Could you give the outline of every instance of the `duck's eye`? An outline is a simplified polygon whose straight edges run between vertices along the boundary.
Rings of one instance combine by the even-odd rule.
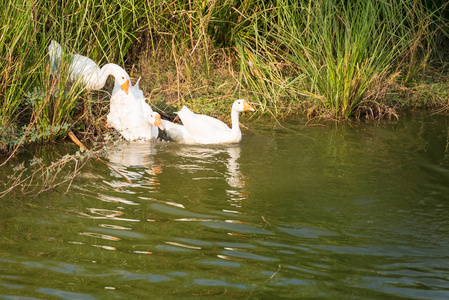
[[[240,100],[239,102],[238,100],[238,104],[241,104]]]
[[[122,79],[124,80],[125,79],[122,75]]]

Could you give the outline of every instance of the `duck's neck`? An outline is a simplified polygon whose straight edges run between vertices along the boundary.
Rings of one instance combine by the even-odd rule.
[[[100,86],[100,88],[104,86],[109,75],[114,75],[122,68],[117,65],[112,63],[108,63],[101,68],[98,74],[97,83],[98,86]]]
[[[234,134],[238,134],[240,133],[239,122],[239,112],[233,109],[232,108],[231,115],[231,121],[232,127],[231,129]]]

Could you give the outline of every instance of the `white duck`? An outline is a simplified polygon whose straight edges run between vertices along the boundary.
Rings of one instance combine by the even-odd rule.
[[[126,71],[118,65],[111,63],[106,64],[101,69],[91,58],[77,54],[70,55],[69,77],[71,81],[78,82],[86,86],[86,90],[95,90],[100,89],[104,86],[109,75],[115,76],[115,85],[121,87],[126,94],[128,94],[130,79]],[[55,41],[53,39],[48,47],[48,49],[50,60],[50,68],[52,73],[56,76],[59,74],[63,51],[61,45]]]
[[[187,133],[190,135],[184,139],[184,143],[193,144],[211,144],[232,143],[236,143],[240,142],[242,137],[239,125],[239,113],[245,111],[254,111],[254,109],[246,100],[240,99],[234,102],[232,106],[231,115],[232,128],[229,128],[224,122],[212,117],[204,115],[196,114],[191,111],[185,106],[177,113],[184,125],[181,132]],[[168,130],[169,135],[170,137],[170,131]]]
[[[158,127],[165,131],[168,137],[173,141],[182,144],[195,144],[195,140],[190,136],[190,134],[184,126],[182,125],[171,122],[170,121],[161,119],[162,127],[165,129],[162,129],[159,125]],[[154,126],[154,125],[157,126],[157,124],[154,124],[154,114],[158,114],[160,119],[160,115],[156,112],[151,113],[153,114],[148,115],[147,120],[150,124]]]
[[[107,116],[107,125],[115,129],[122,134],[125,139],[130,141],[135,140],[149,140],[158,137],[158,126],[163,131],[163,127],[160,121],[160,116],[159,113],[159,121],[156,115],[152,121],[150,115],[153,112],[151,108],[146,102],[142,91],[138,88],[138,81],[135,86],[130,86],[129,90],[129,94],[127,94],[121,89],[114,89],[110,102],[110,112]]]

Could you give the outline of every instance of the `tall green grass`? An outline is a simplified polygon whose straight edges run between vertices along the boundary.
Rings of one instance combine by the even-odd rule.
[[[436,30],[444,28],[444,22],[434,13],[440,7],[429,9],[418,0],[361,0],[349,1],[327,0],[307,0],[245,1],[229,0],[147,1],[89,0],[27,1],[9,0],[0,4],[0,104],[0,150],[9,150],[18,144],[42,140],[54,140],[65,135],[72,128],[85,128],[103,117],[107,110],[107,101],[100,105],[97,97],[85,92],[82,87],[68,86],[64,71],[56,80],[49,72],[47,46],[53,38],[66,48],[67,54],[78,53],[88,56],[101,65],[112,62],[125,66],[128,71],[141,69],[142,83],[146,93],[160,93],[163,99],[165,90],[175,95],[177,103],[199,99],[221,99],[227,97],[251,97],[250,101],[259,103],[261,110],[266,110],[275,116],[307,111],[336,118],[348,118],[373,106],[382,104],[387,93],[396,85],[408,85],[427,67]],[[82,100],[87,104],[88,112],[81,120],[74,118]],[[171,77],[163,72],[173,72]],[[67,63],[60,68],[67,70]],[[215,77],[222,81],[214,83]]]
[[[0,21],[0,26],[2,29],[0,36],[0,51],[1,55],[0,64],[0,117],[1,125],[5,128],[12,126],[20,116],[19,109],[24,93],[29,86],[33,84],[34,80],[32,69],[36,67],[37,62],[35,61],[33,45],[28,42],[30,37],[37,35],[37,29],[33,17],[35,15],[32,4],[28,2],[16,1],[11,1],[2,4],[2,11]]]
[[[325,113],[335,118],[349,118],[359,107],[381,102],[389,88],[394,84],[399,75],[406,84],[428,61],[433,37],[432,32],[436,27],[434,15],[417,1],[386,1],[368,0],[344,1],[328,0],[306,1],[281,1],[277,2],[278,7],[270,7],[256,17],[264,30],[254,30],[253,34],[242,38],[248,58],[257,54],[270,62],[259,64],[258,69],[263,71],[258,82],[254,82],[253,86],[261,87],[260,81],[270,82],[278,86],[277,91],[289,91],[288,95],[304,95],[317,112]],[[249,78],[251,69],[245,67],[246,73]],[[272,92],[265,94],[275,99]],[[281,75],[274,78],[280,71]]]
[[[148,30],[153,53],[171,53],[173,64],[178,72],[176,82],[185,81],[193,63],[211,76],[211,65],[227,54],[233,61],[232,76],[238,80],[236,92],[243,95],[251,95],[265,108],[274,115],[298,108],[338,119],[347,118],[383,104],[387,93],[396,85],[406,85],[417,78],[420,72],[427,66],[434,44],[435,31],[444,23],[434,12],[416,0],[395,0],[391,1],[365,0],[346,1],[330,0],[315,0],[241,1],[226,0],[222,1],[200,1],[174,2],[154,1],[147,11]],[[177,87],[180,101],[189,96],[188,90],[182,95]]]
[[[86,96],[82,86],[70,85],[67,77],[68,59],[61,65],[60,77],[56,78],[50,74],[47,47],[52,39],[58,41],[65,49],[67,59],[73,52],[89,56],[101,66],[108,61],[123,65],[130,47],[137,37],[139,25],[135,3],[131,1],[27,1],[9,0],[0,4],[0,24],[2,31],[0,38],[0,152],[10,150],[19,144],[25,144],[30,142],[54,140],[65,135],[78,121],[74,116],[74,111],[83,99],[91,108],[92,97]],[[90,114],[85,118],[94,123],[95,114]]]

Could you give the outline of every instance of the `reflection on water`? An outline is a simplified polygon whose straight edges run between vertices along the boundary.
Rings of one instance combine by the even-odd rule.
[[[148,186],[153,186],[157,185],[157,176],[155,176],[161,172],[161,167],[153,162],[153,156],[157,151],[153,142],[147,141],[145,142],[141,141],[136,141],[132,142],[125,142],[118,146],[113,150],[107,153],[107,157],[112,165],[118,169],[122,173],[126,175],[132,182],[141,179],[147,173],[154,176],[148,178],[152,182],[148,182]],[[124,183],[120,181],[111,181],[109,183],[111,187],[119,188],[124,186]],[[113,177],[121,178],[121,175],[112,170],[111,169]],[[135,170],[131,169],[136,166]]]
[[[217,296],[221,298],[276,298],[383,299],[387,298],[444,299],[449,298],[448,232],[449,178],[448,117],[418,117],[391,124],[313,127],[292,126],[287,129],[261,127],[254,135],[247,135],[239,145],[219,146],[190,146],[167,143],[135,142],[122,144],[107,154],[107,160],[121,173],[131,179],[131,184],[115,171],[93,161],[73,183],[67,195],[64,187],[37,198],[0,202],[0,298],[113,299],[160,298]]]

